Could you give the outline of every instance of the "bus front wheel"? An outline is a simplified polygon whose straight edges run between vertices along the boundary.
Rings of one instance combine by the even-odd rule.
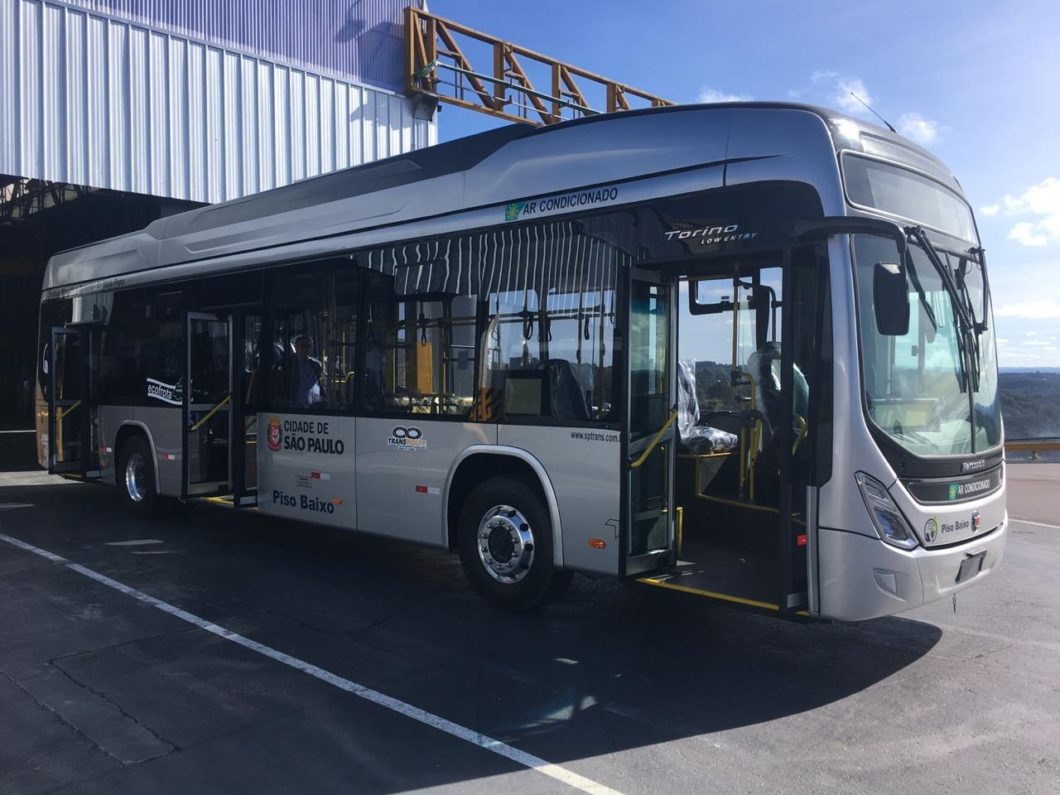
[[[464,572],[473,588],[487,601],[494,605],[517,611],[533,610],[558,596],[570,581],[571,574],[554,566],[552,531],[549,514],[539,496],[521,479],[501,477],[483,482],[473,490],[463,508],[460,518],[458,546]]]
[[[121,447],[117,473],[117,483],[122,501],[132,511],[139,516],[144,517],[152,515],[158,507],[159,499],[155,484],[155,472],[150,447],[142,436],[137,435],[129,438]]]

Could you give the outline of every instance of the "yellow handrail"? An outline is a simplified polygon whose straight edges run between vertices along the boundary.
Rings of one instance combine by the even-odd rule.
[[[678,411],[674,409],[666,422],[655,435],[649,444],[637,459],[630,463],[630,468],[635,469],[640,467],[659,443],[664,435],[677,419]]]
[[[82,400],[78,400],[64,411],[59,411],[57,415],[57,421],[61,421],[68,415],[81,405]]]
[[[217,404],[204,416],[194,425],[188,430],[192,432],[197,430],[216,414],[219,411],[231,400],[231,394],[229,394]]]

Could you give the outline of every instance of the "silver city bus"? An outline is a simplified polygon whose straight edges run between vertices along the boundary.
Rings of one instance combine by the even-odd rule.
[[[522,610],[555,597],[574,573],[628,578],[786,613],[854,621],[896,613],[951,594],[984,578],[1002,560],[1007,524],[996,354],[985,262],[971,211],[951,171],[925,150],[885,130],[810,106],[750,103],[623,112],[537,129],[513,126],[156,221],[142,231],[56,255],[47,268],[41,305],[38,416],[39,461],[51,471],[113,483],[132,508],[146,513],[162,499],[208,497],[276,515],[458,550],[471,585],[490,601]]]

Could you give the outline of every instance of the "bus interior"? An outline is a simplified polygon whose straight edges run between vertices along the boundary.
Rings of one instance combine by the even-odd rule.
[[[697,268],[681,276],[677,287],[676,442],[674,489],[677,563],[666,573],[647,577],[644,581],[764,609],[795,613],[806,609],[808,546],[806,487],[815,481],[821,427],[811,419],[822,414],[817,393],[830,392],[828,355],[830,338],[824,270],[813,265],[817,254],[808,249],[781,255],[727,261]]]

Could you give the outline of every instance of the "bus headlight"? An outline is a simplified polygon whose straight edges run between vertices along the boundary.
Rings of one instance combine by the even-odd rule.
[[[856,472],[855,477],[867,509],[877,533],[883,541],[897,547],[908,550],[917,546],[918,542],[908,523],[884,486],[878,480],[863,472]]]

